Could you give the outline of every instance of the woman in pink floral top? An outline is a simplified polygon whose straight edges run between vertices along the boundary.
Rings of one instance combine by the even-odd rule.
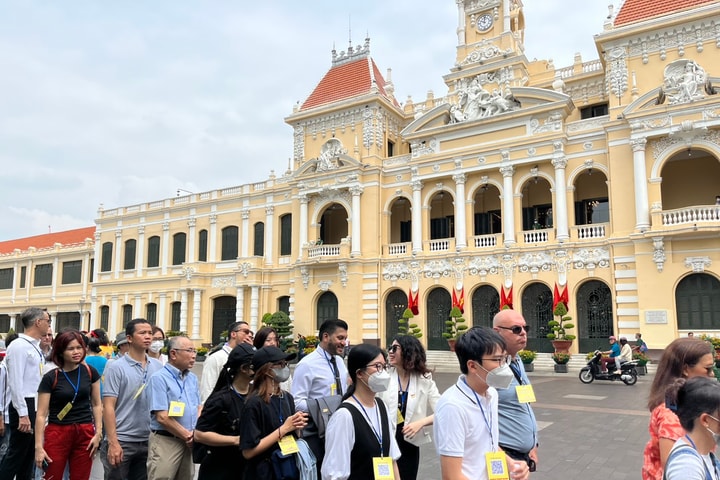
[[[649,427],[650,439],[646,445],[644,452],[644,462],[642,470],[642,480],[662,480],[665,462],[670,451],[676,440],[685,434],[676,415],[665,404],[665,390],[679,377],[689,378],[703,376],[713,377],[714,356],[711,343],[702,340],[691,338],[681,338],[675,340],[667,347],[662,356],[649,394],[648,407],[651,412],[651,417]]]

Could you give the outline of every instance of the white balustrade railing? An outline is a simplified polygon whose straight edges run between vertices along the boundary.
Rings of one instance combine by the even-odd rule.
[[[606,229],[609,224],[593,224],[591,225],[586,225],[576,226],[577,235],[579,240],[586,239],[606,238]]]
[[[707,222],[715,222],[720,221],[720,205],[714,205],[712,206],[692,206],[671,210],[666,210],[661,212],[663,226],[668,226],[681,225],[690,223]]]
[[[541,230],[523,231],[524,243],[547,243],[550,238],[550,233],[553,229],[544,229],[546,230]]]
[[[430,240],[428,244],[430,252],[444,252],[449,250],[450,243],[450,239],[440,239]]]
[[[387,246],[389,255],[403,255],[407,253],[408,249],[408,244],[406,243],[398,243],[396,244],[390,244]]]
[[[340,245],[320,245],[318,246],[312,246],[308,248],[308,258],[332,257],[340,256]]]
[[[480,235],[474,237],[474,244],[475,248],[482,248],[493,247],[497,246],[497,234],[490,234],[488,235]]]

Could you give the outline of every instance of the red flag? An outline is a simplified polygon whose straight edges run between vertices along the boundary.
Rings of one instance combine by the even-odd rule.
[[[570,308],[569,307],[569,297],[567,284],[566,284],[563,291],[560,295],[560,299],[565,305],[566,309]]]
[[[568,309],[569,298],[568,293],[567,285],[565,285],[562,292],[559,291],[557,282],[554,287],[553,300],[553,312],[559,303],[563,303],[566,309]]]
[[[452,290],[452,307],[458,307],[459,309],[458,299],[457,301],[456,291],[454,287]]]
[[[460,296],[458,302],[459,310],[460,308],[461,313],[464,313],[464,304],[465,298],[464,285],[461,290]]]
[[[557,283],[555,283],[553,293],[553,311],[555,311],[557,304],[561,301]]]
[[[507,308],[513,309],[512,292],[512,287],[506,292],[504,286],[501,286],[500,310],[504,310],[502,309]]]
[[[410,288],[408,295],[408,307],[412,312],[414,315],[418,315],[419,311],[418,304],[418,298],[419,292],[417,293],[413,296],[412,290]]]

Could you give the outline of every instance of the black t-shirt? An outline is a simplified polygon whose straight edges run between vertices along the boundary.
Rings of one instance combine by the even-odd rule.
[[[63,372],[60,368],[52,370],[44,375],[38,389],[38,393],[50,393],[50,398],[48,422],[63,425],[89,423],[93,422],[91,398],[92,383],[99,381],[100,377],[96,369],[85,364],[80,364],[77,369],[69,372]],[[75,397],[75,389],[71,383],[78,387],[78,374],[79,376],[79,385],[78,392],[71,409],[62,420],[58,420],[57,415]]]
[[[237,394],[232,388],[228,387],[212,394],[205,402],[201,414],[196,425],[196,430],[204,432],[211,432],[231,436],[240,436],[240,429],[241,417],[245,403],[245,396]],[[212,463],[221,462],[225,465],[237,465],[239,460],[244,466],[244,459],[236,446],[207,446],[210,453],[203,464],[207,461]]]
[[[251,395],[247,398],[243,412],[243,419],[240,425],[240,450],[251,449],[257,446],[264,437],[273,432],[277,435],[277,430],[288,417],[295,413],[295,406],[293,397],[288,392],[284,392],[283,397],[272,396],[269,404],[257,395]],[[271,448],[247,461],[246,478],[274,479],[274,474],[269,460],[273,451],[280,448],[276,441]]]

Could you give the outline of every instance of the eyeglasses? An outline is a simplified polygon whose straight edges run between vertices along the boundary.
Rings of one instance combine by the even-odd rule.
[[[394,354],[397,350],[398,348],[402,348],[399,346],[401,345],[395,344],[388,347],[388,352]]]
[[[245,329],[241,328],[239,329],[233,330],[233,332],[238,332],[246,334],[246,335],[251,334],[252,334],[252,331],[248,329]]]
[[[183,351],[192,354],[197,354],[197,350],[195,348],[181,349],[176,348],[172,350],[179,351]]]
[[[498,328],[509,330],[514,334],[516,335],[520,335],[524,329],[525,333],[529,333],[530,327],[526,325],[523,326],[517,325],[512,327],[498,326]]]
[[[365,369],[366,368],[373,368],[377,370],[375,371],[381,372],[379,371],[384,371],[388,370],[389,366],[388,364],[382,363],[375,363],[377,364],[366,365]]]
[[[277,362],[273,363],[273,366],[275,366],[279,367],[284,368],[288,366],[288,362],[286,361],[279,361],[281,362]]]
[[[512,357],[508,356],[503,356],[501,357],[491,357],[481,358],[481,362],[484,361],[494,362],[498,363],[499,366],[502,366],[508,364],[512,362]]]

